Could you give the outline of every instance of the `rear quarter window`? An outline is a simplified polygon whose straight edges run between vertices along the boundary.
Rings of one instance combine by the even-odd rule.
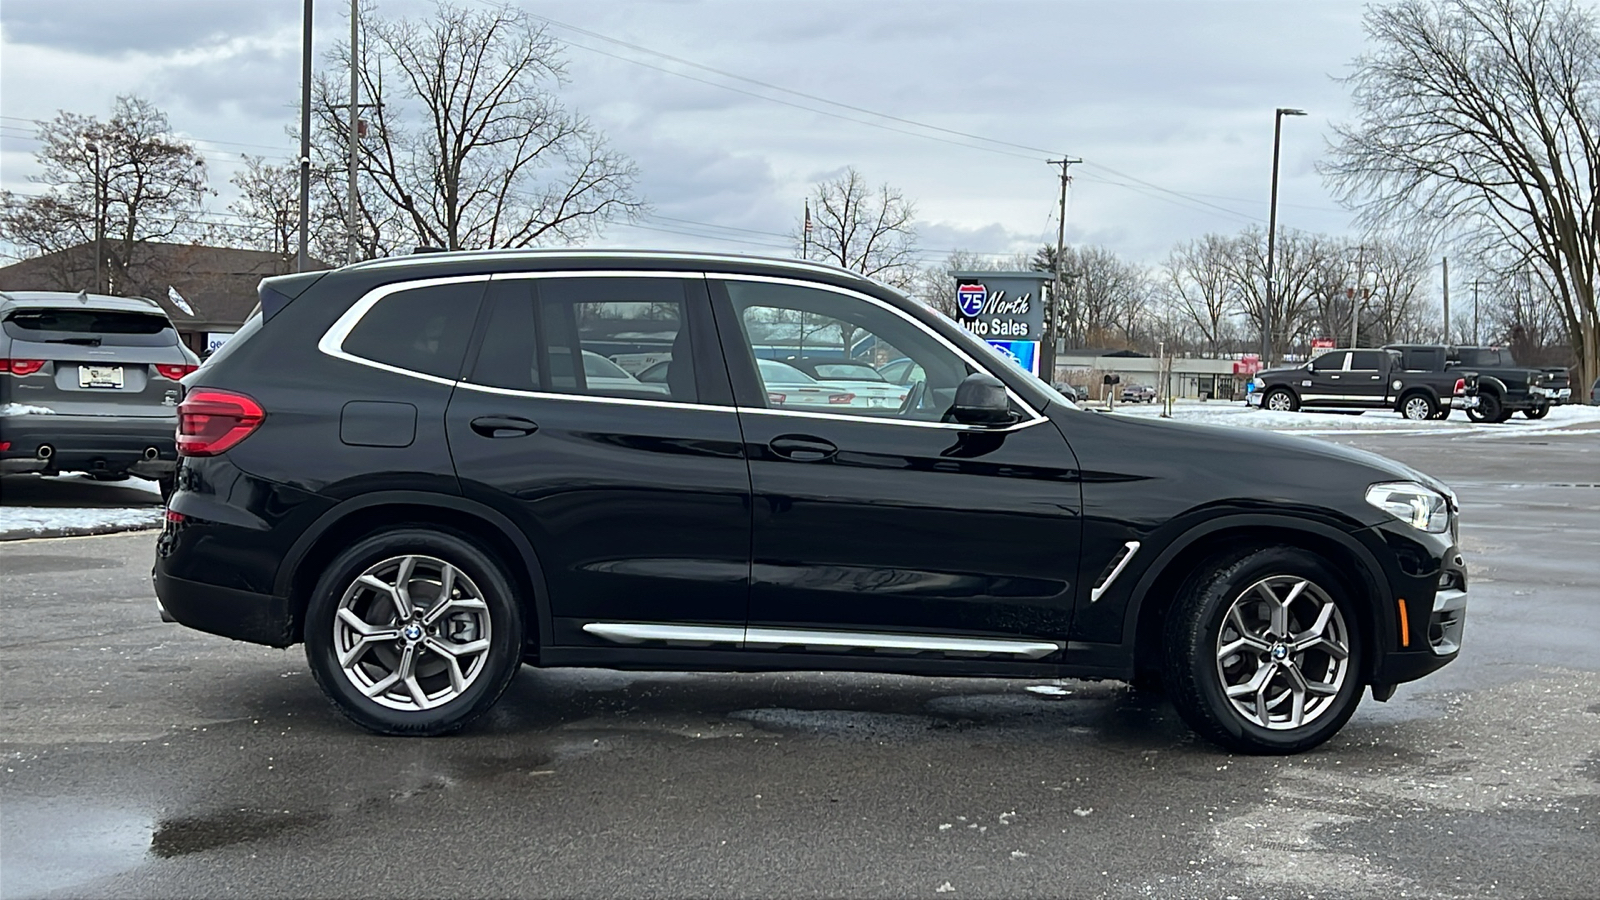
[[[409,371],[453,380],[459,377],[464,356],[486,282],[475,281],[455,284],[438,284],[406,289],[385,296],[367,311],[342,343],[342,351],[358,357]]]
[[[4,332],[14,340],[42,343],[56,343],[101,346],[171,346],[178,342],[177,334],[166,316],[152,313],[76,308],[28,308],[16,310],[7,316],[3,324]]]

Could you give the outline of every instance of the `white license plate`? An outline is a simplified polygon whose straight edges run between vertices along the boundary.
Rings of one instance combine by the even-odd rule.
[[[79,383],[81,388],[97,388],[120,389],[124,386],[124,368],[119,366],[95,366],[79,365]]]

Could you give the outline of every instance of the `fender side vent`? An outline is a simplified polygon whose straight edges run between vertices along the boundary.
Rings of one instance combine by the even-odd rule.
[[[1135,554],[1139,549],[1141,545],[1139,541],[1128,541],[1112,558],[1092,588],[1090,598],[1091,602],[1097,602],[1110,588]]]

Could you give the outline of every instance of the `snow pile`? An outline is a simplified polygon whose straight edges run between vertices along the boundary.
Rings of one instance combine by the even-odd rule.
[[[1600,406],[1566,405],[1552,408],[1544,419],[1530,420],[1519,413],[1505,423],[1479,423],[1470,421],[1461,410],[1454,410],[1448,420],[1411,421],[1392,411],[1366,411],[1358,415],[1317,412],[1279,412],[1247,408],[1242,402],[1210,401],[1181,401],[1174,404],[1172,420],[1201,424],[1266,429],[1281,433],[1328,434],[1356,431],[1377,431],[1401,434],[1432,434],[1506,436],[1561,430],[1571,433],[1593,433],[1600,425]],[[1159,404],[1117,406],[1114,415],[1155,417],[1163,411]]]
[[[55,411],[50,408],[17,403],[0,404],[0,417],[31,415],[56,415]]]
[[[0,512],[0,539],[12,539],[99,534],[159,527],[163,514],[159,485],[154,481],[133,477],[117,482],[96,482],[83,474],[44,478],[25,476],[6,479]],[[85,506],[66,504],[103,504]]]
[[[158,507],[88,508],[49,508],[0,506],[0,536],[12,539],[31,535],[54,536],[96,534],[151,528],[160,524],[164,510]]]

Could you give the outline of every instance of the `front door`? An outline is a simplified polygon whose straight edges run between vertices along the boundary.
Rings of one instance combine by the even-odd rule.
[[[971,427],[945,421],[958,383],[981,366],[932,329],[883,301],[844,289],[772,279],[712,275],[711,288],[736,393],[750,465],[754,505],[748,648],[824,647],[847,653],[935,653],[1029,659],[1051,656],[1068,633],[1080,535],[1080,490],[1074,458],[1055,426],[1017,402],[1017,421],[1008,427]],[[815,365],[817,360],[838,359],[905,369],[918,375],[895,405],[845,391],[824,409],[797,406],[759,380],[767,370],[754,363],[760,357]]]
[[[1310,365],[1309,378],[1302,378],[1300,392],[1303,404],[1309,406],[1340,406],[1347,391],[1345,376],[1345,366],[1351,353],[1346,350],[1327,351],[1313,359]]]
[[[712,323],[702,276],[619,272],[572,277],[497,274],[489,286],[488,316],[470,372],[455,391],[445,421],[463,493],[504,512],[525,532],[540,561],[549,596],[548,642],[558,645],[634,644],[661,629],[654,623],[696,623],[728,644],[738,644],[746,615],[750,532],[749,484],[738,421]],[[668,361],[668,374],[659,382],[639,381],[636,372]]]

